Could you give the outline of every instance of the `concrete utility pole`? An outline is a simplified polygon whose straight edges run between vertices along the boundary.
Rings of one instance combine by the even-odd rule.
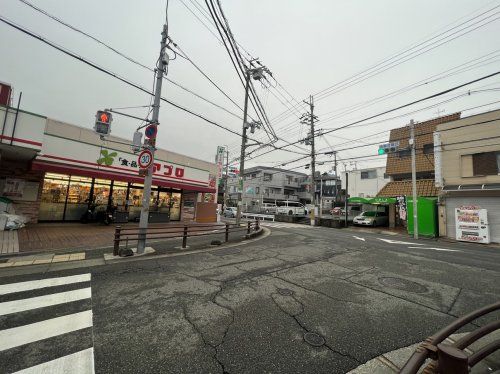
[[[412,171],[412,183],[413,205],[413,228],[414,232],[413,237],[418,240],[418,210],[417,197],[416,174],[416,160],[415,153],[416,149],[415,130],[415,125],[413,120],[410,120],[410,138]]]
[[[226,147],[226,167],[224,188],[223,203],[223,208],[224,210],[227,206],[228,186],[228,182],[229,162],[229,153],[228,146],[224,146]]]
[[[245,77],[245,91],[244,110],[243,117],[242,140],[240,158],[240,168],[238,178],[238,198],[237,209],[236,224],[240,225],[241,218],[242,202],[244,183],[244,170],[245,154],[247,138],[247,119],[248,107],[249,91],[250,69],[247,69]]]
[[[139,230],[139,238],[137,246],[137,254],[141,254],[145,252],[146,234],[148,226],[149,212],[150,198],[154,166],[154,159],[156,139],[156,135],[147,140],[145,139],[143,147],[151,152],[152,156],[152,161],[146,172],[144,183],[142,205],[140,217]],[[154,99],[151,124],[158,127],[159,121],[159,114],[161,94],[163,78],[168,62],[168,60],[165,52],[167,40],[167,26],[166,23],[163,27],[160,54],[158,65],[156,72],[155,94]]]
[[[306,141],[306,145],[311,145],[311,161],[310,165],[311,173],[311,181],[310,185],[311,197],[311,203],[314,207],[313,212],[311,219],[311,225],[314,226],[315,224],[316,210],[317,210],[315,194],[315,164],[316,166],[315,157],[315,138],[314,125],[317,120],[317,116],[314,115],[314,104],[313,97],[314,96],[310,95],[309,102],[303,101],[309,105],[310,109],[309,113],[304,114],[301,118],[301,123],[309,124],[310,128],[310,133]]]
[[[348,199],[349,195],[348,190],[348,183],[349,175],[347,171],[345,173],[346,182],[345,183],[345,205],[344,203],[345,209],[345,227],[348,227]]]
[[[236,224],[240,224],[241,220],[243,192],[244,186],[244,167],[247,136],[247,129],[250,128],[252,133],[261,125],[257,122],[247,123],[248,111],[249,88],[251,76],[256,80],[261,80],[263,72],[267,70],[263,65],[255,68],[246,68],[245,81],[245,95],[243,120],[242,140],[240,158],[240,166],[238,182],[239,182],[238,189],[238,200],[237,207]]]

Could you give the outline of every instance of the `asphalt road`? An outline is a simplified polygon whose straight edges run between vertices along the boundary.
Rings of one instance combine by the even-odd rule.
[[[430,240],[416,241],[401,237],[286,224],[270,224],[271,235],[249,243],[191,255],[159,258],[95,267],[36,273],[30,268],[19,269],[18,274],[0,273],[0,372],[12,372],[31,367],[26,373],[46,371],[53,373],[65,367],[74,372],[90,373],[94,364],[96,373],[344,373],[383,353],[418,342],[465,313],[500,299],[500,248]],[[477,321],[478,326],[492,320],[492,316]],[[498,370],[500,366],[493,362],[489,366]]]

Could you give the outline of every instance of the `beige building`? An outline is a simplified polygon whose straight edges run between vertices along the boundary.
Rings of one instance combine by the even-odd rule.
[[[441,188],[439,213],[440,223],[440,235],[456,239],[456,209],[465,206],[481,209],[487,209],[487,213],[491,242],[500,242],[500,110],[497,110],[460,119],[455,121],[439,124],[434,135],[435,153],[435,172],[436,186]]]

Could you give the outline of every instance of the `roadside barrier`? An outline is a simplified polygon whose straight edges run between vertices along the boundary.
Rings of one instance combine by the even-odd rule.
[[[182,238],[182,249],[187,248],[187,241],[189,237],[194,237],[219,234],[224,234],[225,242],[229,241],[230,233],[243,232],[247,235],[259,230],[259,220],[249,221],[245,224],[239,225],[227,223],[223,225],[170,225],[166,227],[152,227],[148,228],[145,234],[145,240],[152,240],[167,239],[178,238]],[[139,227],[129,228],[124,228],[116,225],[114,237],[113,255],[116,256],[120,254],[120,246],[124,241],[128,248],[128,242],[138,241],[140,237],[144,238],[144,234],[141,235]]]
[[[453,333],[478,318],[487,314],[500,310],[500,301],[477,310],[465,316],[458,319],[421,343],[400,372],[402,374],[415,374],[421,371],[422,366],[429,357],[432,361],[424,368],[423,373],[460,374],[465,374],[469,373],[471,368],[477,364],[482,360],[500,348],[500,340],[496,340],[486,345],[471,355],[467,355],[466,351],[469,346],[486,335],[500,329],[500,320],[496,320],[485,325],[469,333],[453,344],[447,344],[441,343]]]

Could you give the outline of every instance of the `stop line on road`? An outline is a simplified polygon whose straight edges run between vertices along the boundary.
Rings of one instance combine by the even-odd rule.
[[[93,325],[93,316],[91,302],[90,273],[71,276],[34,280],[0,285],[0,372],[9,372],[29,374],[34,373],[94,373],[94,353],[89,332]],[[66,351],[60,352],[62,346]],[[67,340],[70,335],[72,340]]]

